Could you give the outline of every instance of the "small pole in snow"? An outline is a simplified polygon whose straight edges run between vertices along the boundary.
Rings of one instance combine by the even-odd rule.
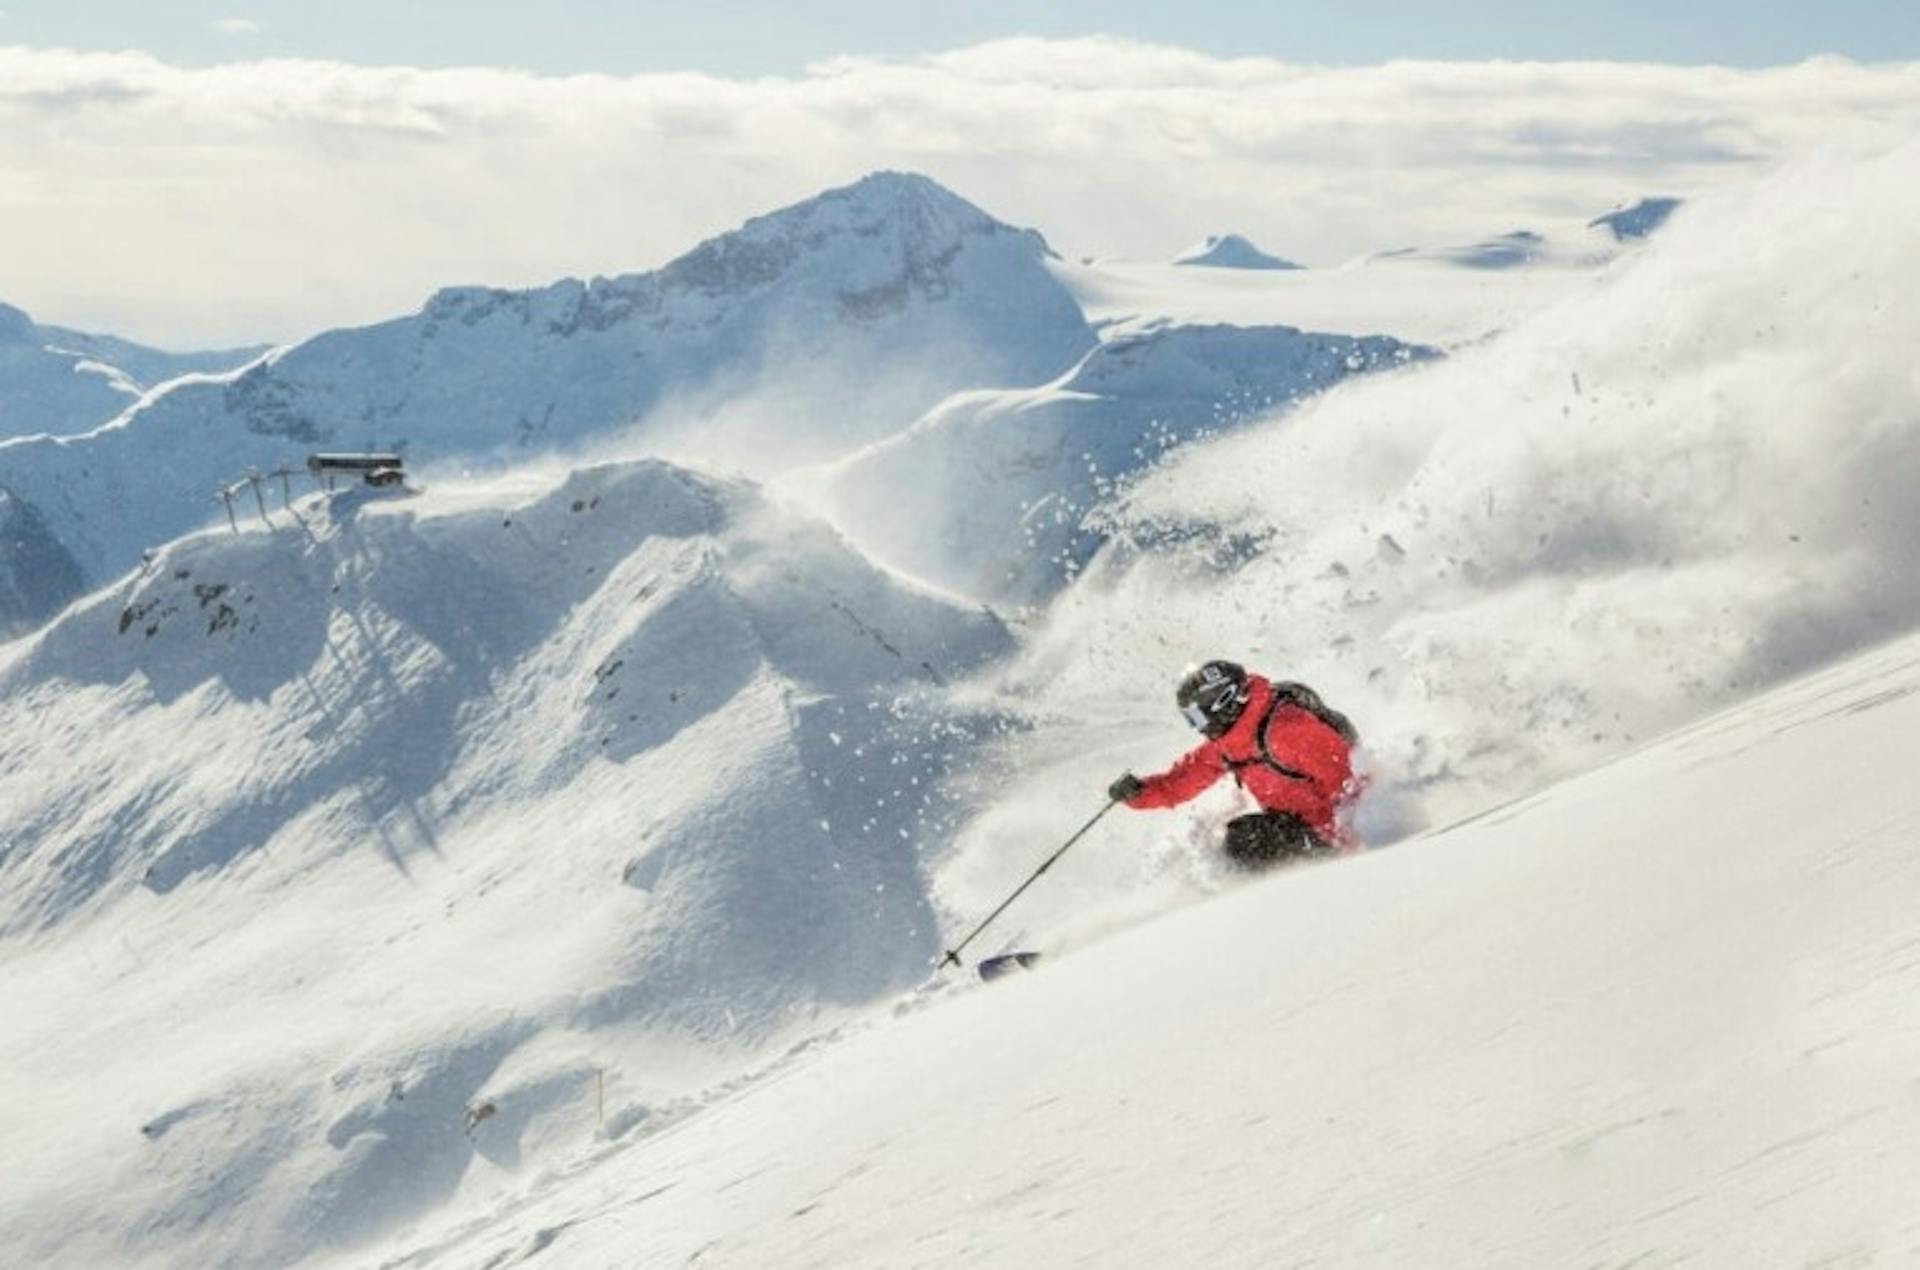
[[[218,497],[222,500],[229,518],[230,526],[233,532],[237,534],[238,530],[232,506],[232,494],[230,488],[223,488],[218,491]]]

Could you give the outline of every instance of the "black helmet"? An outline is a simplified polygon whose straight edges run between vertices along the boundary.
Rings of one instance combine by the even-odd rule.
[[[1238,719],[1246,707],[1250,694],[1247,673],[1239,664],[1222,660],[1212,660],[1190,669],[1184,674],[1177,689],[1176,700],[1183,716],[1205,735],[1216,738],[1225,734]]]

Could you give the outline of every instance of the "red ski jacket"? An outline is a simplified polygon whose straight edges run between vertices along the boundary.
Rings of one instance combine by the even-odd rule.
[[[1175,806],[1194,798],[1230,772],[1265,811],[1292,813],[1302,818],[1325,842],[1338,845],[1343,839],[1336,819],[1341,803],[1358,791],[1352,770],[1351,745],[1336,728],[1304,706],[1282,697],[1276,704],[1274,685],[1262,676],[1249,675],[1250,698],[1244,711],[1224,735],[1206,740],[1162,773],[1142,778],[1143,790],[1127,804],[1141,810]],[[1260,732],[1265,731],[1266,753],[1262,752]]]

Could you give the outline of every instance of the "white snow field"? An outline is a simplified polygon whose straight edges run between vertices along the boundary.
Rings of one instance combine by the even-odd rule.
[[[1920,743],[1920,641],[1906,640],[1775,692],[1593,773],[1401,847],[1258,881],[1054,962],[798,1055],[703,1114],[529,1183],[517,1203],[341,1264],[429,1270],[512,1266],[829,1268],[1362,1266],[1388,1268],[1898,1266],[1919,1259],[1920,1071],[1920,798],[1908,771]],[[1042,885],[1074,887],[1073,854]]]

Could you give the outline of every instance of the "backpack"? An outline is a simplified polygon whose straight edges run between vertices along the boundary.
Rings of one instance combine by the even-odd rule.
[[[1238,782],[1241,769],[1256,765],[1265,765],[1287,779],[1308,781],[1308,775],[1279,762],[1270,749],[1267,736],[1274,714],[1284,705],[1295,706],[1307,711],[1339,735],[1349,747],[1359,744],[1358,732],[1345,715],[1327,706],[1311,688],[1296,682],[1276,682],[1271,685],[1272,699],[1256,730],[1259,758],[1241,761],[1228,760],[1228,766]]]

